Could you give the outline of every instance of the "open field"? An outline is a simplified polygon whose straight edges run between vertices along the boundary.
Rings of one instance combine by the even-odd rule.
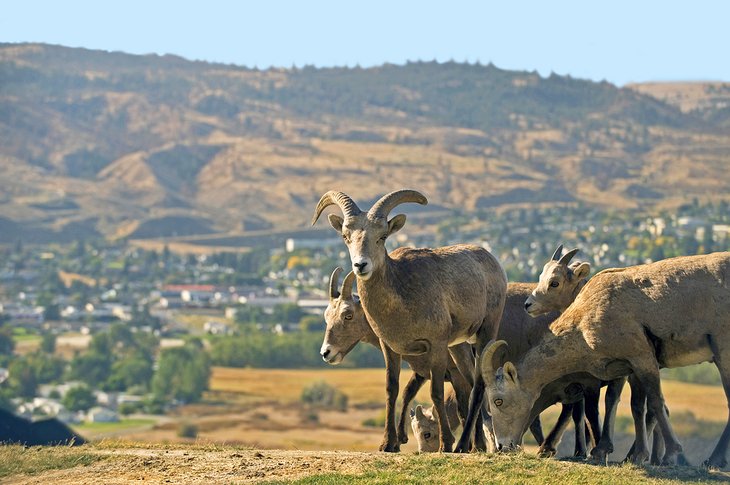
[[[180,407],[153,426],[102,433],[104,437],[120,436],[126,439],[151,443],[196,441],[178,437],[178,430],[183,423],[197,425],[197,442],[249,446],[257,449],[371,451],[377,450],[382,438],[384,396],[384,369],[328,369],[324,370],[240,369],[215,367],[213,371],[210,388],[204,403]],[[722,387],[690,384],[664,380],[663,386],[675,428],[692,463],[699,463],[709,455],[721,433],[728,415]],[[324,381],[344,392],[350,398],[347,412],[309,409],[300,402],[301,390],[316,381]],[[633,423],[630,412],[630,391],[627,385],[619,407],[616,429],[616,450],[610,460],[622,460],[633,440]],[[557,417],[560,406],[552,406],[542,416],[543,429],[547,432]],[[566,433],[559,449],[560,457],[572,454],[573,438],[570,428]],[[426,403],[430,401],[429,386],[425,385],[416,398],[417,402]],[[417,449],[413,437],[401,448],[404,453],[412,453]],[[403,370],[401,378],[401,389],[405,386],[411,370]],[[526,442],[528,453],[536,450],[527,435]],[[89,437],[93,439],[101,435],[92,433]],[[366,421],[373,421],[374,425],[366,426]]]
[[[232,446],[208,445],[150,445],[126,442],[103,442],[99,444],[72,448],[46,448],[0,447],[0,480],[7,484],[42,484],[133,483],[284,483],[315,484],[356,483],[362,484],[461,483],[582,483],[641,484],[718,483],[730,480],[729,473],[689,467],[637,467],[630,465],[601,466],[561,460],[539,459],[527,454],[501,455],[474,454],[464,455],[432,454],[428,455],[314,451],[259,450]]]

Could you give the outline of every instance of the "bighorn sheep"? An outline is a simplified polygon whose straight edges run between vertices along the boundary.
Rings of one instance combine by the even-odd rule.
[[[334,365],[339,364],[358,342],[364,342],[381,349],[380,341],[370,326],[359,301],[354,298],[352,291],[355,275],[351,271],[345,278],[340,290],[337,289],[339,275],[343,270],[337,266],[331,275],[329,283],[329,303],[324,313],[326,324],[325,334],[320,354],[327,363]],[[397,431],[400,443],[407,443],[408,439],[405,427],[409,405],[426,380],[430,378],[427,362],[420,356],[402,356],[414,371],[404,390],[402,405]],[[467,417],[470,387],[468,382],[461,374],[451,358],[446,377],[452,384],[454,391],[451,395],[453,402],[446,404],[455,406],[462,420]],[[456,350],[465,359],[473,358],[469,343],[461,343]],[[450,419],[451,426],[459,422]]]
[[[342,210],[344,218],[334,214],[328,216],[330,224],[343,238],[349,252],[362,304],[371,326],[381,342],[386,362],[387,384],[386,422],[388,430],[381,448],[386,451],[397,451],[399,447],[394,422],[394,407],[398,391],[400,355],[422,355],[430,370],[431,382],[431,395],[440,427],[440,451],[451,451],[454,439],[445,416],[443,386],[451,346],[474,339],[477,356],[496,334],[504,303],[507,283],[506,274],[497,260],[485,248],[469,245],[457,245],[433,249],[398,248],[389,255],[384,244],[387,237],[401,229],[406,221],[405,215],[397,215],[388,221],[389,212],[401,203],[413,202],[425,205],[428,199],[415,190],[401,190],[384,195],[368,212],[362,212],[352,199],[342,192],[330,191],[323,195],[316,207],[312,221],[313,225],[327,206],[335,204]],[[473,380],[468,417],[455,451],[468,452],[471,446],[471,433],[481,419],[485,384],[479,371],[473,376],[474,360],[466,362],[450,353],[463,376]],[[477,435],[477,445],[480,449],[485,447]],[[481,426],[477,426],[477,434],[481,434]]]
[[[544,266],[538,282],[524,302],[525,311],[534,317],[557,311],[562,314],[574,300],[585,285],[590,271],[589,262],[570,262],[579,249],[575,248],[562,255],[563,246],[560,244],[551,258]],[[597,379],[591,380],[584,375],[581,379],[585,398],[585,414],[589,422],[596,445],[591,452],[592,457],[602,463],[613,450],[613,426],[620,396],[626,379],[622,377],[608,382]],[[608,386],[606,394],[604,428],[600,427],[598,410],[600,391],[602,386]],[[541,452],[546,455],[555,451],[550,445],[559,442],[559,436],[554,440],[548,440]],[[556,430],[564,429],[567,422],[567,415],[562,413],[556,425]],[[585,450],[579,450],[581,444],[576,440],[576,455],[584,456]],[[508,354],[507,358],[514,361],[519,358]],[[511,341],[501,338],[511,346]],[[576,414],[580,414],[578,409]]]
[[[720,371],[726,395],[730,399],[730,252],[699,256],[680,257],[628,268],[604,270],[589,280],[574,302],[550,327],[551,331],[517,363],[507,362],[497,370],[494,361],[495,354],[506,342],[493,342],[483,354],[480,364],[492,404],[493,424],[499,450],[518,447],[530,419],[531,410],[545,385],[571,373],[587,373],[606,381],[633,373],[639,385],[636,390],[640,400],[647,399],[647,406],[656,415],[665,443],[664,463],[675,463],[682,453],[682,448],[676,437],[666,414],[660,382],[659,366],[677,367],[713,360]],[[643,407],[632,407],[636,434],[634,461],[642,462],[649,458]],[[725,467],[727,446],[730,441],[730,418],[706,465],[714,467]]]
[[[544,439],[538,413],[530,426],[530,430],[540,446],[540,455],[553,456],[571,415],[576,426],[576,445],[574,453],[577,457],[587,455],[583,408],[582,404],[585,390],[595,388],[598,392],[597,379],[585,374],[576,381],[560,379],[544,388],[535,406],[540,412],[556,402],[563,403],[563,410],[553,430]],[[524,302],[537,286],[535,283],[509,283],[503,315],[499,327],[498,338],[509,343],[506,358],[516,361],[531,348],[539,343],[543,335],[549,331],[549,325],[559,314],[557,310],[533,318],[524,311]],[[435,420],[429,410],[423,410],[418,417],[412,419],[412,426],[419,422],[419,433],[433,435],[423,439],[429,443],[433,441],[435,425],[428,421]],[[595,397],[595,420],[590,420],[592,434],[596,437],[600,435],[600,429],[597,424],[598,418],[598,398]],[[424,449],[431,450],[432,445],[424,445]],[[556,253],[562,251],[562,245]]]
[[[417,442],[418,452],[434,452],[438,451],[439,445],[439,428],[437,420],[433,413],[433,407],[425,408],[418,404],[411,412],[411,427]],[[452,429],[456,429],[461,424],[457,411],[458,404],[454,392],[447,392],[445,403],[445,408],[448,420]]]

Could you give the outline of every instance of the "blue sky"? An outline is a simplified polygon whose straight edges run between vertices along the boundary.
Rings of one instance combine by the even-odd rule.
[[[720,0],[664,1],[619,0],[610,2],[582,1],[387,1],[373,0],[366,2],[260,0],[256,2],[211,0],[198,2],[155,0],[114,2],[69,0],[59,1],[5,0],[0,13],[0,42],[39,42],[142,54],[176,54],[186,58],[262,67],[313,64],[317,66],[372,66],[387,62],[401,64],[408,60],[491,62],[503,69],[536,70],[544,76],[552,72],[595,80],[606,80],[621,85],[630,82],[672,80],[730,80],[730,2]]]

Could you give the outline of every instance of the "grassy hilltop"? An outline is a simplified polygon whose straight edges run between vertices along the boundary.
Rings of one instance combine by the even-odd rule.
[[[481,454],[459,455],[431,454],[427,455],[343,452],[336,451],[320,452],[265,450],[215,445],[145,445],[121,442],[105,442],[100,444],[75,448],[24,448],[15,446],[0,448],[0,480],[4,483],[44,483],[67,484],[102,483],[244,483],[356,484],[489,483],[512,484],[524,483],[641,484],[716,483],[730,481],[729,473],[689,467],[638,467],[631,465],[602,466],[550,459],[539,459],[530,454],[496,455]]]

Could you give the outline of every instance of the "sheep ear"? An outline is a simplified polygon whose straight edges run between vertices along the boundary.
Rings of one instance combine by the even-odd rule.
[[[415,411],[412,407],[410,410],[410,416],[412,419],[415,415]]]
[[[584,262],[580,264],[573,270],[574,277],[580,280],[581,279],[587,278],[590,272],[590,264],[585,262]]]
[[[415,409],[415,415],[418,420],[420,420],[425,419],[425,415],[424,415],[422,406],[421,405],[417,405]]]
[[[399,231],[404,225],[406,221],[406,215],[400,214],[392,218],[388,223],[388,235],[392,234]]]
[[[344,220],[341,216],[334,214],[329,214],[328,216],[328,220],[331,226],[339,233],[341,233]]]
[[[514,384],[519,386],[519,381],[516,367],[510,362],[506,362],[503,367],[503,373],[506,379],[510,381]]]

